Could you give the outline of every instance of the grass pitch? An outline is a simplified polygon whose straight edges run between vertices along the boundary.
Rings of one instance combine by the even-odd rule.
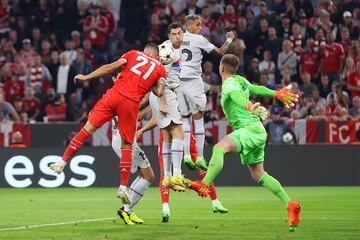
[[[224,187],[218,189],[218,197],[231,212],[221,215],[212,213],[210,199],[199,199],[194,192],[178,193],[172,192],[170,201],[171,209],[171,218],[169,223],[161,223],[161,206],[158,188],[149,189],[142,200],[135,209],[136,214],[146,220],[144,225],[126,226],[116,215],[116,210],[120,205],[120,201],[115,198],[116,188],[94,188],[78,189],[72,188],[50,189],[0,189],[0,239],[51,239],[55,240],[74,239],[185,239],[267,239],[324,239],[328,240],[353,239],[360,240],[360,187],[286,187],[287,192],[295,199],[299,200],[302,205],[301,223],[297,231],[293,233],[287,231],[286,212],[281,202],[267,190],[260,187]]]

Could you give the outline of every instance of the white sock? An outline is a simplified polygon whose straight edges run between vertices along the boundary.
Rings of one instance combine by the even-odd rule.
[[[213,199],[215,200],[212,200],[212,203],[216,204],[221,202],[217,199]]]
[[[182,174],[181,168],[181,164],[183,156],[183,140],[181,139],[175,139],[173,138],[171,146],[171,152],[173,168],[173,175],[177,177],[181,177],[181,172]]]
[[[55,163],[58,165],[64,167],[66,166],[67,162],[63,161],[64,160],[59,160],[59,161]]]
[[[164,141],[162,145],[162,153],[164,168],[164,178],[171,178],[171,143],[166,142]]]
[[[201,119],[195,120],[194,119],[195,129],[195,133],[197,150],[198,158],[203,158],[203,152],[205,137],[204,120],[202,117]]]
[[[138,176],[132,183],[130,187],[129,195],[131,196],[132,190],[142,178]],[[131,204],[124,204],[124,210],[127,212],[131,212],[130,205]]]
[[[129,207],[130,209],[130,211],[132,211],[134,207],[139,201],[143,196],[145,191],[148,189],[151,183],[150,183],[145,179],[144,178],[140,178],[140,179],[137,183],[133,188],[131,188],[130,200],[131,202]]]
[[[183,143],[184,149],[184,155],[189,155],[190,157],[190,125],[191,121],[190,118],[183,118],[183,122],[184,138],[184,145]]]
[[[127,190],[127,186],[123,185],[120,185],[119,187],[119,191],[126,191]]]
[[[170,211],[170,208],[168,203],[166,202],[162,204],[162,206],[163,212],[165,210],[166,211]]]

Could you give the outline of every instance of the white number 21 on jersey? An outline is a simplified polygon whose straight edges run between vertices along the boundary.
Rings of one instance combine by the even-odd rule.
[[[139,56],[135,59],[140,62],[138,63],[131,68],[131,71],[138,75],[141,75],[142,72],[137,68],[139,68],[147,64],[149,61],[148,59],[142,56]],[[151,66],[149,68],[145,74],[141,77],[145,80],[147,79],[154,69],[156,65],[156,63],[152,61],[150,61]]]

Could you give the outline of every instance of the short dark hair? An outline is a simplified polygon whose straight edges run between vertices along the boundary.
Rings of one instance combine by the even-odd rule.
[[[239,58],[232,54],[226,54],[222,57],[221,62],[221,63],[224,67],[224,71],[227,73],[231,74],[235,74],[237,71],[239,64]]]
[[[173,22],[168,26],[167,31],[168,35],[171,31],[173,29],[181,28],[183,31],[182,26],[183,25],[179,22]]]
[[[158,55],[159,53],[159,49],[157,44],[153,43],[150,43],[146,44],[146,45],[144,49],[145,51],[145,49],[149,49],[154,50]]]

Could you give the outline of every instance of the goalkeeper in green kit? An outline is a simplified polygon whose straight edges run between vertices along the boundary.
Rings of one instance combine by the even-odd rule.
[[[251,85],[248,80],[241,76],[235,75],[239,64],[239,59],[234,55],[228,54],[223,56],[220,63],[219,71],[222,78],[221,103],[222,108],[227,120],[233,129],[233,132],[228,135],[214,146],[212,155],[206,175],[202,181],[197,181],[185,180],[189,188],[195,190],[199,196],[204,197],[208,196],[208,188],[222,169],[224,160],[224,154],[229,153],[240,153],[241,163],[248,166],[253,180],[273,192],[284,204],[287,207],[289,220],[288,227],[290,231],[295,231],[299,223],[300,207],[299,203],[291,200],[280,183],[266,172],[265,173],[263,165],[264,159],[264,151],[267,135],[261,121],[267,118],[267,109],[258,103],[253,104],[249,101],[249,97],[253,95],[270,98],[274,98],[280,100],[286,108],[294,105],[298,98],[298,95],[289,92],[291,85],[278,91],[274,91],[262,86]]]

